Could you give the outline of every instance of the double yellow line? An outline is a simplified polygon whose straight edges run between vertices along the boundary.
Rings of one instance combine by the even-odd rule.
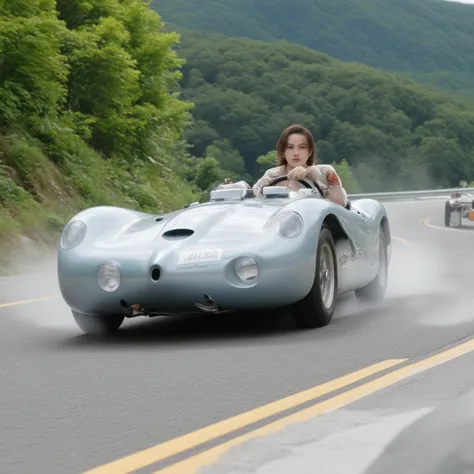
[[[323,384],[214,424],[109,463],[88,471],[83,474],[126,474],[157,463],[175,455],[184,454],[188,450],[226,435],[289,409],[295,408],[304,403],[341,389],[407,361],[407,359],[394,359],[381,362]],[[409,377],[444,363],[468,353],[474,351],[474,339],[425,359],[404,366],[357,386],[295,413],[288,415],[217,445],[169,466],[156,470],[154,474],[193,474],[203,466],[216,461],[219,456],[231,448],[249,440],[280,430],[292,423],[304,421],[321,414],[338,409]]]

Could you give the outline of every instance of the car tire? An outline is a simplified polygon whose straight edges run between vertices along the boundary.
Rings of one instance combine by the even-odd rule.
[[[446,202],[445,205],[445,225],[446,227],[450,227],[451,213],[451,207],[449,204],[449,202]]]
[[[388,281],[388,257],[387,244],[385,234],[382,228],[380,228],[379,249],[379,269],[375,278],[366,286],[355,291],[355,294],[358,300],[366,302],[373,302],[382,300],[386,293]]]
[[[299,328],[318,328],[327,325],[331,320],[335,310],[338,282],[337,264],[334,240],[331,232],[327,226],[323,225],[319,237],[316,259],[316,269],[313,284],[311,289],[305,298],[291,306],[294,321]],[[324,288],[328,290],[327,298],[324,302],[324,291],[322,284],[330,286]],[[326,264],[324,269],[322,260]]]
[[[93,315],[85,314],[72,310],[72,313],[76,323],[83,332],[87,334],[102,335],[111,334],[118,330],[123,322],[125,316],[113,315]]]

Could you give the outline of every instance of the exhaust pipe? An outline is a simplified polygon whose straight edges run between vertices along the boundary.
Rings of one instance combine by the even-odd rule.
[[[140,316],[150,316],[147,310],[139,305],[141,304],[128,304],[125,300],[121,300],[120,303],[123,309],[122,310],[122,314],[127,318],[132,318]]]
[[[195,306],[202,311],[208,313],[216,313],[220,311],[221,311],[221,309],[215,301],[207,294],[206,295],[205,293],[204,298],[208,304],[207,305],[196,302]]]

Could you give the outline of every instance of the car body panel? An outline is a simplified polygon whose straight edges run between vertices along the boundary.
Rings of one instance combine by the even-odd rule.
[[[388,245],[390,243],[390,231],[387,214],[382,204],[372,199],[353,201],[352,211],[312,193],[296,193],[289,197],[265,197],[205,202],[162,215],[152,215],[121,208],[104,206],[87,209],[74,216],[71,221],[81,221],[87,226],[87,233],[79,245],[66,249],[59,245],[58,256],[58,281],[63,298],[73,310],[86,314],[128,314],[134,304],[153,314],[180,314],[200,311],[195,304],[205,305],[209,296],[223,311],[272,308],[292,304],[304,298],[311,289],[315,274],[318,237],[324,221],[341,226],[344,237],[336,241],[336,253],[339,277],[338,293],[342,293],[363,287],[375,278],[378,268],[380,224],[385,219]],[[117,291],[109,293],[102,290],[97,283],[98,267],[105,261],[117,262],[121,272],[121,286]],[[304,221],[302,232],[295,238],[283,238],[278,231],[279,220],[283,214],[292,211],[298,213]],[[234,268],[235,260],[242,256],[253,258],[258,264],[259,274],[256,280],[250,282],[239,279]],[[159,273],[159,281],[153,281],[150,273],[154,270]]]

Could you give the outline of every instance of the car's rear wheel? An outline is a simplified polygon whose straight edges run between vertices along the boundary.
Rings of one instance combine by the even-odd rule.
[[[371,302],[378,301],[384,298],[388,284],[388,259],[387,244],[385,234],[382,228],[380,228],[379,249],[379,267],[376,278],[366,286],[355,291],[356,297],[361,301],[367,301]]]
[[[328,324],[332,318],[335,308],[338,283],[337,265],[335,247],[333,237],[328,227],[324,225],[321,230],[319,237],[316,260],[316,270],[312,288],[306,297],[292,306],[292,311],[294,320],[297,326],[301,328],[316,328],[324,326]]]
[[[451,213],[451,207],[449,204],[449,202],[446,202],[445,205],[445,225],[446,227],[450,227]]]
[[[93,315],[85,314],[72,310],[72,313],[76,323],[82,331],[88,334],[103,335],[110,334],[118,330],[123,322],[125,316],[119,315]]]

